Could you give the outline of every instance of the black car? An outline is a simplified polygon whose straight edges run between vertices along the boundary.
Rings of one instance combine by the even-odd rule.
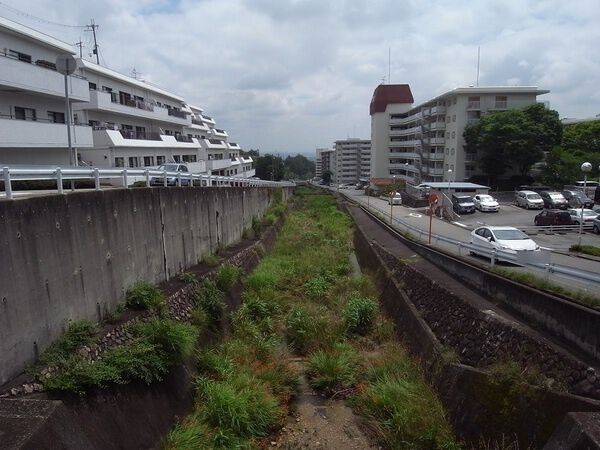
[[[452,206],[454,211],[458,214],[471,213],[475,213],[475,206],[472,200],[472,197],[468,195],[464,195],[452,194]]]
[[[539,193],[544,203],[544,207],[550,209],[563,209],[565,210],[570,206],[565,198],[560,192],[552,191],[540,191]]]
[[[570,215],[567,211],[561,210],[552,209],[548,209],[541,212],[534,217],[534,224],[537,226],[543,226],[566,225],[572,225],[572,220]]]
[[[583,203],[584,208],[591,209],[594,205],[594,201],[586,195],[585,195],[583,191],[573,190],[565,190],[560,192],[565,198],[568,202],[571,207],[576,208],[580,208]]]

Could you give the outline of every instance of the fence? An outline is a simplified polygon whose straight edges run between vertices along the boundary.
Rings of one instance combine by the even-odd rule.
[[[119,180],[123,187],[129,187],[130,181],[140,178],[144,179],[146,187],[157,186],[167,186],[171,185],[179,187],[188,186],[226,187],[230,186],[249,187],[269,187],[292,186],[296,184],[289,182],[275,182],[252,178],[232,177],[202,174],[196,174],[181,172],[171,172],[164,170],[115,168],[109,169],[87,168],[63,168],[59,167],[48,169],[14,168],[4,167],[0,173],[0,180],[4,182],[4,188],[7,199],[13,199],[13,181],[27,181],[50,180],[56,181],[56,189],[59,194],[63,194],[63,181],[94,180],[96,190],[101,189],[101,180]]]

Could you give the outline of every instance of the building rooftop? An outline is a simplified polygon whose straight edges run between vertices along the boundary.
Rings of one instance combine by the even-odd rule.
[[[456,189],[490,189],[490,187],[482,185],[472,183],[468,182],[423,182],[416,187],[429,187],[435,189],[441,190]]]
[[[412,93],[408,84],[404,84],[386,85],[382,84],[377,86],[374,92],[370,105],[370,115],[380,112],[385,112],[386,108],[388,104],[394,104],[403,103],[412,104],[414,100]]]
[[[21,24],[2,17],[0,17],[0,29],[3,29],[8,32],[13,34],[17,34],[29,40],[34,41],[39,44],[53,49],[72,54],[74,55],[75,53],[73,46],[58,39]]]

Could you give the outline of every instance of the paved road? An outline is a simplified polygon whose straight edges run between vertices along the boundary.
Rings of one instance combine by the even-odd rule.
[[[502,205],[502,211],[498,213],[485,213],[477,212],[470,216],[468,225],[461,217],[458,223],[453,223],[434,217],[432,221],[432,235],[437,234],[468,243],[471,230],[464,226],[485,222],[489,224],[517,226],[521,223],[527,223],[535,215],[536,211],[528,211],[509,205]],[[421,238],[426,242],[429,226],[429,217],[423,214],[422,210],[397,205],[391,208],[387,201],[371,197],[366,197],[362,191],[347,189],[339,192],[378,211],[388,217],[392,209],[394,221],[398,220],[416,227],[423,231]],[[600,274],[600,262],[569,255],[551,252],[551,263],[572,267]],[[578,235],[574,233],[559,235],[546,235],[541,233],[532,237],[540,246],[555,250],[567,250],[572,244],[577,243]],[[587,283],[552,274],[552,281],[592,293],[597,295],[597,289]],[[582,243],[600,246],[600,237],[591,233],[585,233],[582,237]],[[458,254],[458,250],[455,245],[436,241],[435,236],[431,243],[451,253]],[[541,270],[520,268],[509,264],[509,266],[517,270],[530,270],[540,276],[545,275]],[[483,264],[487,263],[486,258],[476,257],[470,257],[476,262]],[[463,257],[467,252],[463,250]]]

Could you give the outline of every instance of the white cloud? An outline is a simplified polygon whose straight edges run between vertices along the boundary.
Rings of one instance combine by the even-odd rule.
[[[146,79],[183,96],[191,103],[202,107],[244,147],[259,147],[265,151],[309,151],[350,135],[370,137],[369,102],[374,88],[388,72],[388,48],[391,48],[391,82],[410,84],[416,101],[424,101],[447,90],[476,83],[477,47],[481,46],[480,85],[533,84],[552,92],[539,98],[545,100],[563,116],[582,117],[600,114],[600,63],[595,46],[600,37],[600,11],[595,0],[567,1],[506,0],[502,2],[434,0],[429,2],[385,0],[141,0],[67,0],[59,2],[47,0],[6,0],[2,3],[49,21],[84,25],[93,17],[100,26],[98,33],[102,59],[109,67],[129,74],[134,66]],[[42,23],[14,13],[0,4],[0,14],[73,43],[82,37],[90,53],[91,33]]]

